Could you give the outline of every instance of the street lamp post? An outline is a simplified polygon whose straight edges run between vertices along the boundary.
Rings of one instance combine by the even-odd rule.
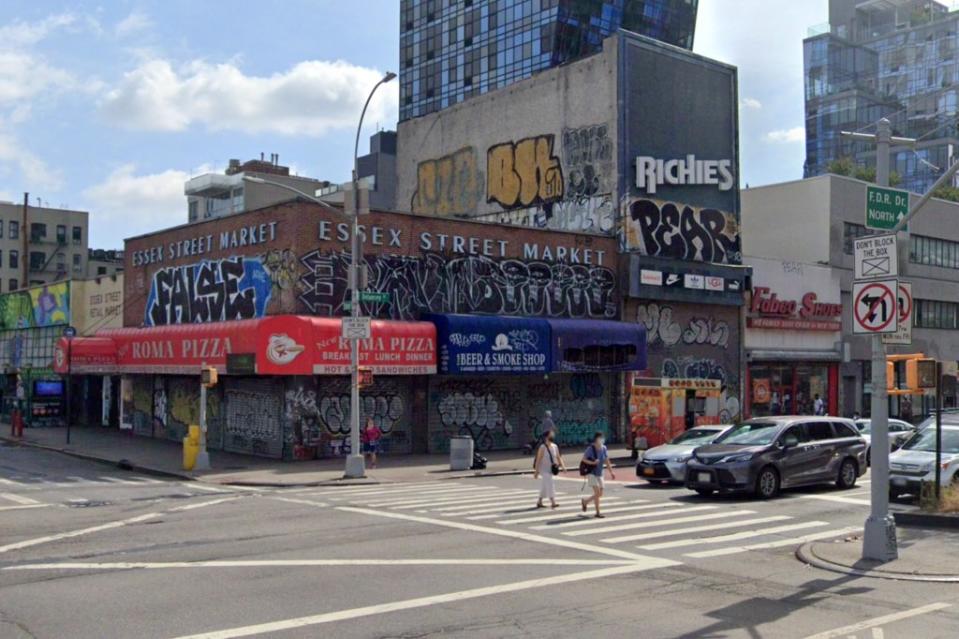
[[[356,318],[360,316],[360,290],[362,282],[360,265],[362,260],[358,221],[360,204],[358,184],[358,145],[364,116],[373,95],[380,85],[387,83],[397,77],[393,72],[387,72],[384,76],[371,90],[362,111],[356,135],[351,185],[354,211],[351,217],[351,259],[349,279],[351,310],[351,317]],[[351,408],[350,455],[346,457],[344,476],[350,478],[357,478],[365,476],[365,465],[364,458],[360,450],[360,404],[359,381],[359,338],[351,338]],[[244,180],[252,183],[269,185],[289,191],[320,205],[340,215],[344,215],[343,211],[316,197],[285,184],[253,176],[243,176]]]

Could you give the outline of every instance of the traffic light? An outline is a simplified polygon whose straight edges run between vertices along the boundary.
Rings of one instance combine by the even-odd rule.
[[[201,369],[201,384],[206,387],[209,388],[215,387],[218,381],[218,371],[213,367],[205,367]]]
[[[363,388],[371,386],[373,383],[373,372],[371,368],[367,367],[360,367],[358,370],[358,379],[359,387]]]
[[[936,387],[936,360],[931,358],[916,358],[906,360],[906,384],[908,388],[912,390],[919,389],[928,389]]]
[[[895,363],[887,360],[886,363],[886,371],[887,391],[891,391],[897,388],[895,376]]]

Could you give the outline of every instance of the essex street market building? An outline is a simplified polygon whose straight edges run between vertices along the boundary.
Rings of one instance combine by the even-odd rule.
[[[445,451],[452,436],[471,435],[480,450],[523,447],[540,432],[543,413],[550,409],[563,437],[578,443],[600,429],[614,441],[624,434],[623,372],[645,367],[644,327],[619,323],[622,300],[616,239],[611,237],[528,229],[407,214],[374,212],[362,219],[361,236],[369,281],[360,301],[363,314],[373,317],[373,339],[363,342],[361,365],[372,368],[374,383],[362,391],[362,420],[370,416],[386,435],[384,445],[387,453]],[[291,458],[340,455],[348,452],[349,407],[348,344],[340,336],[340,318],[348,312],[349,226],[344,217],[313,204],[288,203],[126,240],[124,327],[72,345],[75,368],[89,355],[92,374],[122,374],[121,426],[144,436],[179,439],[198,417],[198,370],[203,361],[222,372],[221,383],[207,396],[211,447],[244,453]],[[114,360],[103,359],[103,349],[114,351]]]

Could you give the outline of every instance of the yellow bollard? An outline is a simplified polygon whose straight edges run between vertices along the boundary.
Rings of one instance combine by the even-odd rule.
[[[189,425],[189,435],[183,438],[183,468],[188,471],[194,468],[199,451],[200,445],[199,439],[200,435],[200,431],[199,426],[193,425]]]

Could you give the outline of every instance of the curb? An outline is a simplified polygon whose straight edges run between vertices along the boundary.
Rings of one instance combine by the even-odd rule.
[[[0,440],[9,443],[58,453],[76,458],[116,467],[123,461],[102,457],[81,452],[68,450],[64,448],[17,439],[6,436],[0,436]],[[144,474],[155,476],[170,477],[187,481],[197,481],[196,477],[183,473],[163,470],[127,462],[125,466],[130,470]]]
[[[816,555],[813,549],[814,544],[822,542],[807,542],[799,547],[795,552],[797,559],[813,567],[832,572],[860,577],[885,579],[890,580],[941,583],[959,583],[959,575],[913,574],[880,570],[876,569],[870,570],[859,569],[823,559]]]
[[[896,524],[908,527],[951,529],[959,529],[959,516],[949,515],[941,515],[918,512],[894,512],[893,514]]]

